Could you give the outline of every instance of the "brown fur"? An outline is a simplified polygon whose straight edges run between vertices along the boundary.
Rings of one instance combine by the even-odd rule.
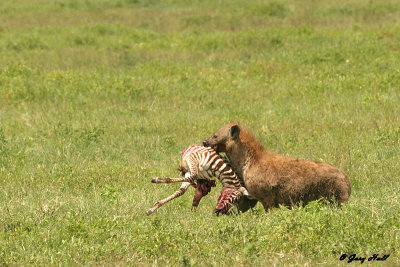
[[[278,155],[266,149],[245,129],[237,123],[231,122],[221,128],[211,137],[204,141],[204,145],[213,147],[218,153],[225,152],[230,160],[233,170],[242,176],[246,187],[250,195],[260,201],[266,210],[275,207],[279,207],[280,204],[290,207],[301,202],[305,204],[311,201],[323,198],[330,201],[334,198],[338,204],[348,201],[351,190],[350,181],[347,175],[339,169],[329,164],[320,162],[310,161],[302,161],[292,158]]]

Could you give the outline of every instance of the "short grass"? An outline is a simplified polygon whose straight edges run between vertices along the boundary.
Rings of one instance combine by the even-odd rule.
[[[0,2],[0,167],[0,265],[63,265],[202,266],[337,265],[341,254],[364,256],[390,254],[387,265],[400,265],[400,114],[400,2],[392,0],[372,1],[357,0],[321,1],[228,1],[56,0],[19,0]],[[239,215],[215,217],[213,213],[221,185],[202,201],[196,213],[190,212],[193,190],[147,217],[144,212],[156,201],[172,193],[178,185],[154,185],[149,182],[153,176],[177,176],[180,151],[191,144],[200,142],[230,120],[242,121],[271,150],[303,159],[326,161],[341,168],[351,177],[352,193],[350,201],[340,210],[317,203],[291,210],[281,208],[265,213],[259,204],[254,211]]]

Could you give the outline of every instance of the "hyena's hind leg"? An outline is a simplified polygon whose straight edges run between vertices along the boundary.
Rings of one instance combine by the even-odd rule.
[[[183,182],[179,189],[174,193],[170,196],[166,198],[155,203],[153,207],[147,210],[146,213],[148,215],[152,214],[154,211],[166,203],[172,200],[173,199],[178,197],[184,194],[190,185],[192,183],[187,182]]]

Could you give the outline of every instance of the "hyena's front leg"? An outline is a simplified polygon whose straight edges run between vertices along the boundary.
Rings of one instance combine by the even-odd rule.
[[[154,211],[166,203],[172,200],[173,199],[178,197],[184,194],[190,185],[190,183],[188,182],[183,182],[181,186],[175,193],[168,197],[155,203],[153,207],[147,210],[146,213],[148,215],[152,214]]]

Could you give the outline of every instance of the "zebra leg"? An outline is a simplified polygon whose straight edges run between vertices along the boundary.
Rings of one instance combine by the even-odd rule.
[[[191,175],[191,173],[189,172],[187,172],[184,178],[162,178],[156,177],[152,178],[151,182],[154,183],[175,183],[180,182],[185,183],[183,182],[188,182],[192,184],[196,181],[197,181],[197,175]]]
[[[251,196],[250,195],[245,187],[240,187],[239,190],[242,194],[251,198]]]
[[[163,178],[155,177],[153,178],[152,178],[151,182],[154,183],[168,183],[187,182],[188,179],[186,178]]]
[[[223,214],[227,214],[228,210],[233,206],[231,205],[237,205],[237,204],[242,197],[243,196],[243,192],[237,189],[233,188],[223,188],[223,189],[220,196],[218,200],[217,206],[215,210],[216,215]]]
[[[148,215],[152,214],[154,211],[166,203],[172,200],[173,199],[178,197],[184,194],[190,185],[191,184],[187,182],[183,182],[179,189],[174,193],[170,196],[166,198],[155,203],[153,207],[147,210],[146,213]]]

